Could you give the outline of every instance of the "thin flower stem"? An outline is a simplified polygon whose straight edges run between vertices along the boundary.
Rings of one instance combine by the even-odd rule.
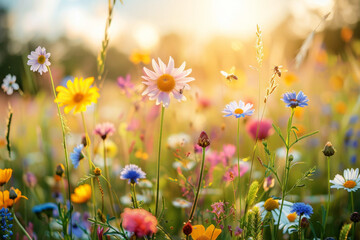
[[[85,113],[81,112],[81,115],[84,128],[86,141],[86,146],[88,158],[89,168],[89,172],[92,173],[92,165],[90,149],[90,140],[87,129],[85,119],[84,114]],[[94,186],[94,180],[95,179],[91,178],[91,184],[92,196],[92,200],[94,215],[95,221],[97,217],[96,206],[96,202]],[[96,233],[97,226],[96,228],[96,224],[94,230]]]
[[[282,213],[284,201],[286,196],[286,192],[288,181],[290,166],[289,156],[290,146],[290,135],[292,126],[292,122],[295,110],[294,108],[291,108],[291,115],[288,121],[287,130],[286,149],[286,157],[285,168],[284,173],[285,171],[284,181],[283,179],[284,184],[282,186],[282,194],[281,205],[278,219],[278,223],[276,226],[276,231],[275,233],[277,237],[278,229]]]
[[[302,215],[300,215],[299,218],[299,225],[298,226],[299,230],[298,234],[299,240],[302,240],[302,236],[301,225],[301,221]]]
[[[15,212],[13,208],[12,210],[13,216],[15,221],[23,232],[27,237],[29,240],[33,240],[32,239],[30,235],[22,225],[17,218]]]
[[[350,194],[351,196],[351,200],[352,212],[353,214],[355,210],[354,209],[354,201],[353,192],[351,192]],[[354,222],[354,227],[352,229],[352,236],[354,240],[355,238],[355,232],[356,222]]]
[[[202,157],[202,159],[200,173],[200,175],[198,183],[196,195],[194,201],[189,218],[189,221],[191,221],[193,217],[196,207],[198,200],[198,198],[200,194],[201,186],[203,175],[204,168],[205,156],[205,152],[206,148],[204,146],[202,149],[203,152]]]
[[[111,208],[113,216],[115,216],[117,219],[117,215],[114,208],[113,196],[112,189],[110,182],[110,178],[108,169],[107,160],[106,142],[105,138],[103,141],[103,146],[104,164],[104,168],[105,174],[107,181],[107,189],[110,194],[110,200]]]
[[[328,215],[329,213],[331,197],[330,182],[330,158],[331,157],[327,156],[328,178],[328,197],[326,213],[325,220],[323,228],[324,229],[324,233],[325,233],[327,222]]]
[[[237,135],[237,154],[238,172],[238,188],[239,206],[239,221],[241,218],[241,185],[240,168],[240,135],[240,118],[238,118]],[[241,223],[240,226],[241,228]]]
[[[58,103],[56,103],[57,107],[58,114],[60,119],[62,131],[63,141],[63,145],[65,157],[65,167],[66,175],[68,183],[68,200],[70,205],[70,209],[72,207],[71,200],[70,177],[69,170],[69,166],[68,162],[69,162],[68,156],[68,152],[67,148],[66,139],[65,125],[64,120],[61,113],[60,108]],[[47,66],[47,68],[49,72],[54,97],[55,100],[57,96],[56,92],[52,75],[51,70],[49,66]],[[72,228],[70,228],[70,236],[72,239]],[[72,225],[72,219],[70,215],[70,225]],[[65,235],[68,233],[64,233]]]
[[[137,201],[135,187],[136,183],[131,183],[132,194],[133,200],[133,204],[134,208],[138,208],[138,203]]]
[[[157,163],[157,180],[156,193],[155,210],[155,217],[157,217],[158,211],[159,193],[159,189],[160,171],[160,162],[161,150],[162,134],[163,126],[164,110],[165,110],[164,106],[162,106],[161,111],[160,129],[159,138],[158,158]]]

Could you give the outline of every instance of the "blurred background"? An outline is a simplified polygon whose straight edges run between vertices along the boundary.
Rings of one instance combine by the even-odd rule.
[[[332,177],[347,167],[358,167],[360,131],[359,122],[360,94],[360,4],[358,0],[195,0],[124,0],[123,4],[116,2],[109,32],[110,41],[105,63],[104,81],[99,84],[101,97],[97,106],[89,107],[87,120],[91,130],[97,122],[110,121],[117,125],[118,131],[111,146],[112,170],[115,181],[119,181],[118,176],[120,168],[129,162],[140,164],[147,172],[148,179],[153,180],[155,176],[155,162],[159,109],[153,102],[141,97],[143,87],[141,80],[143,65],[151,69],[150,59],[160,57],[165,63],[171,55],[175,60],[175,67],[186,61],[186,68],[193,68],[192,76],[197,80],[191,84],[192,90],[183,94],[189,99],[183,103],[172,101],[165,115],[165,136],[168,148],[164,152],[163,178],[161,187],[169,203],[179,196],[191,200],[191,195],[183,196],[182,188],[168,179],[178,177],[178,166],[172,162],[182,162],[191,151],[201,130],[209,131],[212,141],[211,149],[215,152],[222,152],[225,144],[235,144],[236,120],[222,117],[221,112],[227,103],[236,99],[253,103],[255,107],[254,119],[262,112],[264,95],[275,66],[282,65],[285,70],[277,81],[279,86],[268,100],[264,117],[285,129],[289,113],[280,99],[284,91],[301,90],[310,98],[309,107],[295,111],[295,121],[299,135],[316,130],[321,132],[300,144],[294,151],[304,164],[294,174],[293,182],[305,171],[314,165],[318,167],[313,182],[308,183],[308,187],[296,190],[293,199],[309,202],[316,208],[314,219],[320,219],[320,203],[324,203],[327,191],[326,164],[321,150],[327,141],[332,141],[338,152],[333,163]],[[32,73],[26,63],[28,54],[38,46],[45,47],[51,54],[50,63],[56,85],[63,84],[74,77],[97,77],[97,58],[104,35],[108,9],[108,1],[81,0],[1,0],[0,5],[0,80],[8,74],[15,75],[22,91],[22,96],[17,92],[10,96],[0,92],[0,151],[1,167],[17,167],[13,181],[20,187],[26,173],[31,172],[38,178],[37,187],[30,186],[31,191],[22,188],[28,196],[37,195],[40,200],[30,199],[24,207],[29,209],[36,203],[53,200],[48,193],[54,186],[52,178],[56,164],[62,162],[61,133],[52,96],[48,74]],[[206,207],[221,196],[219,183],[227,166],[214,170],[208,165],[207,185],[214,181],[214,192],[207,188],[209,198],[200,203]],[[328,230],[330,236],[336,236],[348,213],[343,211],[348,205],[347,199],[337,191],[334,199],[339,202],[333,209],[333,216],[341,216],[329,220],[337,227]],[[68,144],[70,150],[80,142],[83,133],[81,119],[78,115],[68,114],[67,118],[70,131]],[[12,132],[13,158],[8,160],[3,142],[9,102],[14,112]],[[183,221],[176,216],[185,216],[184,210],[168,203],[168,226],[175,235],[181,228]],[[241,130],[241,155],[245,162],[251,154],[254,144],[245,127],[248,120],[244,120]],[[253,68],[258,67],[256,59],[256,35],[257,25],[261,28],[264,47],[264,59],[259,82],[259,73]],[[280,139],[273,134],[269,139],[269,144],[280,160],[284,158]],[[235,73],[239,80],[228,81],[219,71]],[[75,186],[83,171],[73,171],[71,177]],[[263,177],[263,170],[256,161],[256,178]],[[100,146],[99,139],[91,139],[94,144],[94,155]],[[127,74],[131,84],[124,87],[123,82]],[[116,186],[122,190],[127,187],[125,181]],[[223,196],[231,197],[231,190],[227,189]],[[263,149],[259,149],[259,156],[264,157]],[[147,193],[144,189],[142,197],[146,200]],[[102,163],[100,152],[99,160],[96,164]],[[278,187],[274,195],[280,192]]]

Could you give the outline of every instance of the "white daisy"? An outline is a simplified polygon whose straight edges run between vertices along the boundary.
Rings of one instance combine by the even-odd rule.
[[[294,212],[295,213],[290,213],[290,211],[284,210],[283,208],[283,210],[280,221],[279,229],[283,229],[283,233],[284,235],[287,231],[290,234],[297,231],[299,223],[299,216]],[[276,220],[277,222],[278,218],[278,216]]]
[[[172,203],[175,207],[180,208],[188,208],[192,206],[192,203],[182,198],[176,198],[176,199],[172,201]]]
[[[5,92],[9,95],[12,95],[13,92],[19,89],[19,85],[16,82],[16,76],[9,74],[3,79],[3,82],[1,86],[4,91]]]
[[[43,71],[44,73],[48,71],[47,66],[50,66],[50,60],[49,62],[50,53],[46,53],[46,49],[39,46],[34,50],[36,51],[32,51],[30,55],[28,55],[28,59],[27,65],[31,66],[30,70],[34,71],[34,72],[38,71],[42,76]]]
[[[360,182],[359,169],[357,168],[356,170],[352,169],[345,169],[344,172],[343,176],[342,176],[338,174],[335,176],[334,180],[330,180],[330,183],[335,184],[330,187],[332,188],[340,189],[342,188],[348,191],[349,192],[353,192],[357,191],[360,187]]]
[[[169,61],[167,66],[158,58],[159,66],[153,58],[152,64],[154,71],[152,71],[144,67],[144,71],[146,75],[141,77],[145,80],[143,83],[148,86],[142,94],[143,96],[148,95],[150,100],[156,100],[156,105],[162,103],[164,107],[168,107],[170,100],[170,93],[180,102],[181,100],[185,101],[187,99],[183,94],[183,90],[187,90],[191,87],[186,83],[188,83],[196,79],[187,76],[192,72],[192,69],[185,70],[185,62],[178,68],[174,68],[174,60],[170,56]]]
[[[238,104],[236,101],[230,102],[230,103],[226,105],[225,109],[223,111],[226,115],[223,116],[225,117],[232,116],[232,115],[236,117],[237,118],[248,116],[251,116],[254,112],[256,110],[252,109],[253,105],[253,104],[248,103],[246,104],[242,101],[240,100]]]
[[[265,201],[260,202],[255,205],[257,207],[260,209],[262,220],[264,220],[269,211],[270,213],[271,211],[272,216],[275,221],[275,223],[273,224],[277,225],[278,220],[280,211],[281,203],[281,199],[274,199],[270,197]],[[285,212],[290,212],[292,205],[294,204],[285,200],[284,201],[283,207],[282,212],[283,210],[282,216],[284,213]]]

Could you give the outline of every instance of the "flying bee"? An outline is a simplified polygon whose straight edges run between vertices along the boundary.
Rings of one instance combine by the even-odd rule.
[[[234,74],[233,73],[229,73],[229,74],[224,71],[220,71],[221,74],[230,82],[233,80],[238,80],[238,77]]]
[[[281,66],[276,66],[273,68],[274,74],[279,76],[280,78],[282,74],[282,72],[287,72],[287,70],[282,68],[284,67],[280,65]]]

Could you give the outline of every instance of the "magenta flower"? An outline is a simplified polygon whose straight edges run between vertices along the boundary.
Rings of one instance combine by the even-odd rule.
[[[94,134],[98,135],[104,140],[109,136],[110,136],[115,132],[115,128],[113,124],[108,122],[104,122],[106,123],[97,124],[94,130]]]
[[[238,177],[238,166],[239,165],[235,164],[228,170],[226,172],[223,178],[223,180],[228,182],[233,180],[236,177]],[[242,177],[249,169],[249,164],[244,162],[241,162],[240,165],[240,177]]]
[[[126,93],[127,97],[129,97],[131,95],[129,91],[129,89],[133,89],[134,88],[134,84],[131,81],[131,75],[129,74],[127,74],[125,78],[121,76],[119,78],[118,76],[117,82],[119,87]]]
[[[215,214],[217,217],[218,218],[223,214],[225,213],[224,203],[220,201],[215,203],[214,203],[210,206],[212,207],[212,211],[211,212]]]
[[[263,119],[259,125],[259,121],[255,120],[250,121],[247,125],[246,128],[247,131],[250,136],[255,140],[257,134],[257,139],[260,140],[266,139],[268,137],[273,133],[272,130],[272,121],[267,119]]]

